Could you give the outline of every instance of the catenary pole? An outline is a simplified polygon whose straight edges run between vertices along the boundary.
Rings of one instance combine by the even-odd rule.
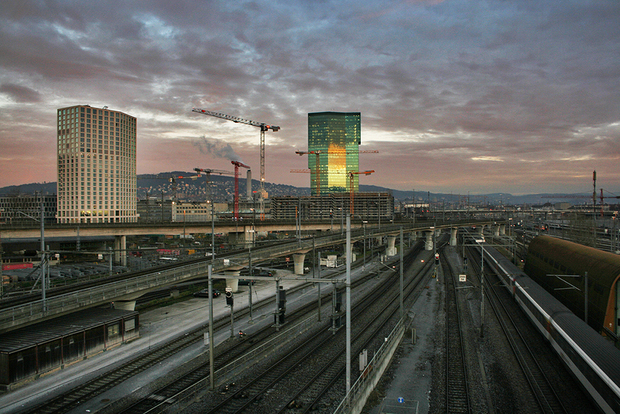
[[[350,214],[347,214],[346,221],[346,394],[348,394],[351,388],[351,237]]]

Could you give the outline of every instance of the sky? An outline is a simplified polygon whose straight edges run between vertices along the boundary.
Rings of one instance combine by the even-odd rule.
[[[56,109],[81,104],[118,110],[137,117],[137,174],[210,168],[231,171],[230,157],[250,165],[254,179],[259,177],[259,128],[191,112],[196,107],[282,127],[266,133],[266,181],[308,187],[311,175],[289,171],[308,167],[306,156],[295,155],[296,150],[307,150],[307,113],[327,111],[361,112],[362,150],[376,150],[380,153],[360,154],[360,170],[376,170],[372,175],[360,177],[360,183],[397,189],[462,194],[509,193],[592,192],[592,171],[597,170],[597,187],[620,195],[620,3],[616,0],[322,0],[216,1],[174,0],[57,1],[10,0],[0,6],[0,187],[56,180]]]

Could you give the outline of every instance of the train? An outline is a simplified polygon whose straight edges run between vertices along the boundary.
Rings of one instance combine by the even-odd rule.
[[[551,345],[572,373],[603,413],[620,413],[620,351],[607,339],[577,316],[568,308],[505,257],[492,248],[485,246],[485,260],[496,273],[531,321]]]

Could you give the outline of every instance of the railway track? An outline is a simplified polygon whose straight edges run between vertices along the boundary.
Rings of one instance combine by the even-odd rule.
[[[23,413],[52,414],[65,413],[80,405],[81,403],[97,396],[126,380],[156,365],[173,355],[194,344],[203,340],[203,336],[206,326],[200,326],[185,334],[144,354],[138,356],[116,368],[73,389],[59,395],[34,408]],[[220,367],[250,349],[250,342],[240,341],[228,349],[219,351],[229,356],[218,360]],[[310,303],[288,315],[291,321],[303,314],[313,307],[314,303]],[[214,320],[214,329],[225,329],[230,322],[228,316]],[[270,308],[274,302],[274,298],[269,298],[254,304],[254,311],[264,307]],[[249,313],[249,308],[244,308],[235,312],[237,318],[241,318]],[[307,288],[308,284],[302,284],[289,290],[289,294]],[[207,373],[196,370],[195,378],[204,378]],[[150,401],[147,397],[143,405],[158,405],[158,401]],[[260,342],[264,337],[256,335],[251,342]],[[179,389],[185,388],[181,381],[177,381],[175,386]],[[365,279],[355,281],[356,285],[363,283]],[[264,332],[265,338],[271,333]],[[184,385],[188,386],[190,382]]]
[[[346,366],[345,350],[343,347],[345,331],[341,329],[334,335],[328,329],[323,329],[265,368],[262,373],[242,386],[237,386],[231,395],[208,408],[204,408],[203,412],[212,413],[239,413],[250,412],[303,413],[316,410],[321,399],[344,374]],[[357,353],[372,340],[383,335],[378,335],[385,327],[386,322],[398,312],[398,292],[394,292],[395,275],[391,275],[389,280],[384,281],[378,289],[368,294],[352,308],[352,319],[357,321],[352,327],[352,344],[353,354]],[[207,401],[217,397],[208,396]],[[408,292],[414,288],[409,285]]]
[[[327,403],[320,404],[325,399],[329,399],[336,384],[344,382],[346,371],[346,359],[345,350],[341,349],[340,354],[325,364],[323,369],[318,372],[303,385],[300,392],[288,397],[285,404],[275,413],[282,414],[304,414],[318,410],[322,405],[327,407]],[[370,322],[353,338],[352,349],[352,355],[357,355],[364,349],[380,346],[380,339],[389,333],[400,317],[400,308],[398,304],[398,292],[394,292],[380,311],[385,316],[374,318],[369,316]],[[423,285],[430,276],[431,265],[429,261],[418,274],[410,276],[404,287],[405,305],[409,306],[419,297],[423,290]],[[409,255],[405,261],[405,265],[407,269],[411,266],[414,255]],[[374,315],[380,312],[371,310],[369,314]]]
[[[446,287],[446,295],[445,348],[446,352],[445,357],[446,361],[445,366],[446,390],[445,413],[471,413],[470,395],[469,390],[467,364],[465,355],[463,330],[460,317],[461,312],[457,298],[456,286],[454,278],[456,277],[450,265],[445,261],[441,261],[442,268]]]
[[[520,310],[508,307],[509,302],[500,297],[494,286],[487,281],[492,277],[493,282],[502,285],[496,275],[485,266],[485,279],[484,290],[494,314],[509,344],[516,361],[520,367],[539,408],[544,413],[568,413],[567,409],[555,389],[556,388],[545,373],[544,363],[540,361],[534,349],[530,345],[532,341],[532,327],[529,321],[514,315],[520,315]],[[478,260],[469,261],[477,266]]]

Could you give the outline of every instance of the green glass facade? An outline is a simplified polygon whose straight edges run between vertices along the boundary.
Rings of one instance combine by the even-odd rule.
[[[349,192],[350,180],[348,172],[359,172],[359,146],[361,142],[361,112],[320,112],[308,114],[308,151],[316,153],[308,155],[308,167],[311,172],[311,195],[323,195],[331,193]],[[353,192],[359,192],[359,175],[355,174],[353,178]],[[319,165],[317,171],[317,156]]]

